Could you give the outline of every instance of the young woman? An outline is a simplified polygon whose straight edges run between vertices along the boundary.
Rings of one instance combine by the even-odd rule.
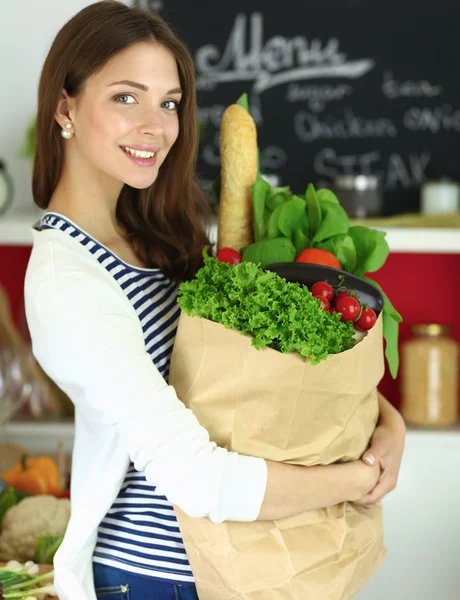
[[[382,398],[380,423],[369,451],[375,459],[325,467],[297,467],[234,454],[216,446],[167,382],[170,357],[179,313],[175,297],[179,281],[192,277],[200,265],[201,250],[207,241],[203,226],[206,204],[193,179],[198,140],[193,61],[188,51],[161,18],[110,0],[88,5],[60,30],[46,59],[40,79],[33,184],[34,202],[47,210],[36,232],[25,284],[26,308],[35,356],[50,377],[68,394],[75,406],[75,436],[71,486],[72,514],[65,538],[55,558],[55,580],[60,600],[198,598],[172,504],[192,515],[219,522],[278,518],[348,500],[368,505],[382,498],[396,483],[404,440],[404,428],[399,414]]]

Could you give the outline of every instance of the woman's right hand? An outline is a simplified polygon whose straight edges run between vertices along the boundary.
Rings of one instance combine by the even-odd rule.
[[[372,466],[364,464],[362,460],[358,460],[342,465],[349,470],[348,474],[350,478],[350,497],[348,501],[353,502],[358,500],[370,492],[376,485],[380,476],[380,466],[378,462]]]

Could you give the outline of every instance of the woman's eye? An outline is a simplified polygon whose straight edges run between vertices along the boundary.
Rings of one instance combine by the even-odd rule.
[[[115,101],[121,103],[127,104],[131,104],[136,102],[135,97],[129,94],[120,94],[115,97]]]
[[[164,107],[168,109],[169,110],[177,110],[179,106],[179,102],[178,102],[174,100],[167,100],[161,105]]]

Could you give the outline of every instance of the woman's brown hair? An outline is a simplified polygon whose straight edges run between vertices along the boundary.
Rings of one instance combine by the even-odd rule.
[[[155,41],[171,52],[176,59],[183,96],[179,113],[179,135],[163,164],[156,182],[146,190],[138,190],[125,185],[120,194],[117,205],[117,219],[127,232],[137,255],[146,265],[159,267],[168,276],[177,280],[190,279],[202,263],[202,249],[208,243],[202,220],[209,215],[209,207],[195,180],[195,170],[199,139],[195,86],[195,72],[193,60],[187,48],[160,16],[127,6],[115,0],[104,0],[88,6],[75,15],[57,34],[43,66],[39,85],[36,136],[32,184],[34,201],[41,208],[46,208],[61,176],[64,158],[63,142],[55,115],[62,88],[75,98],[82,90],[86,80],[103,67],[110,58],[135,43],[145,41]]]

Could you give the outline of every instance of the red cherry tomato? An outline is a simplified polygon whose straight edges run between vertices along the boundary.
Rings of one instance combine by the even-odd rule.
[[[320,301],[322,310],[327,310],[328,312],[330,308],[330,304],[328,300],[324,296],[316,295],[313,297]]]
[[[327,299],[330,303],[334,296],[334,292],[332,287],[326,282],[317,282],[312,285],[310,290],[313,296],[321,296]]]
[[[342,290],[344,291],[341,291],[336,295],[334,300],[335,304],[342,298],[347,297],[349,296],[349,292],[346,290]]]
[[[335,305],[337,312],[341,313],[342,317],[341,318],[342,321],[354,321],[359,315],[361,308],[360,304],[356,298],[346,296],[341,298]]]
[[[232,265],[242,263],[242,255],[237,251],[231,248],[221,248],[217,253],[216,257],[220,262],[224,262]]]
[[[367,331],[371,329],[375,325],[377,318],[376,314],[372,308],[363,309],[362,313],[359,318],[355,321],[355,325],[356,329],[363,331]]]

